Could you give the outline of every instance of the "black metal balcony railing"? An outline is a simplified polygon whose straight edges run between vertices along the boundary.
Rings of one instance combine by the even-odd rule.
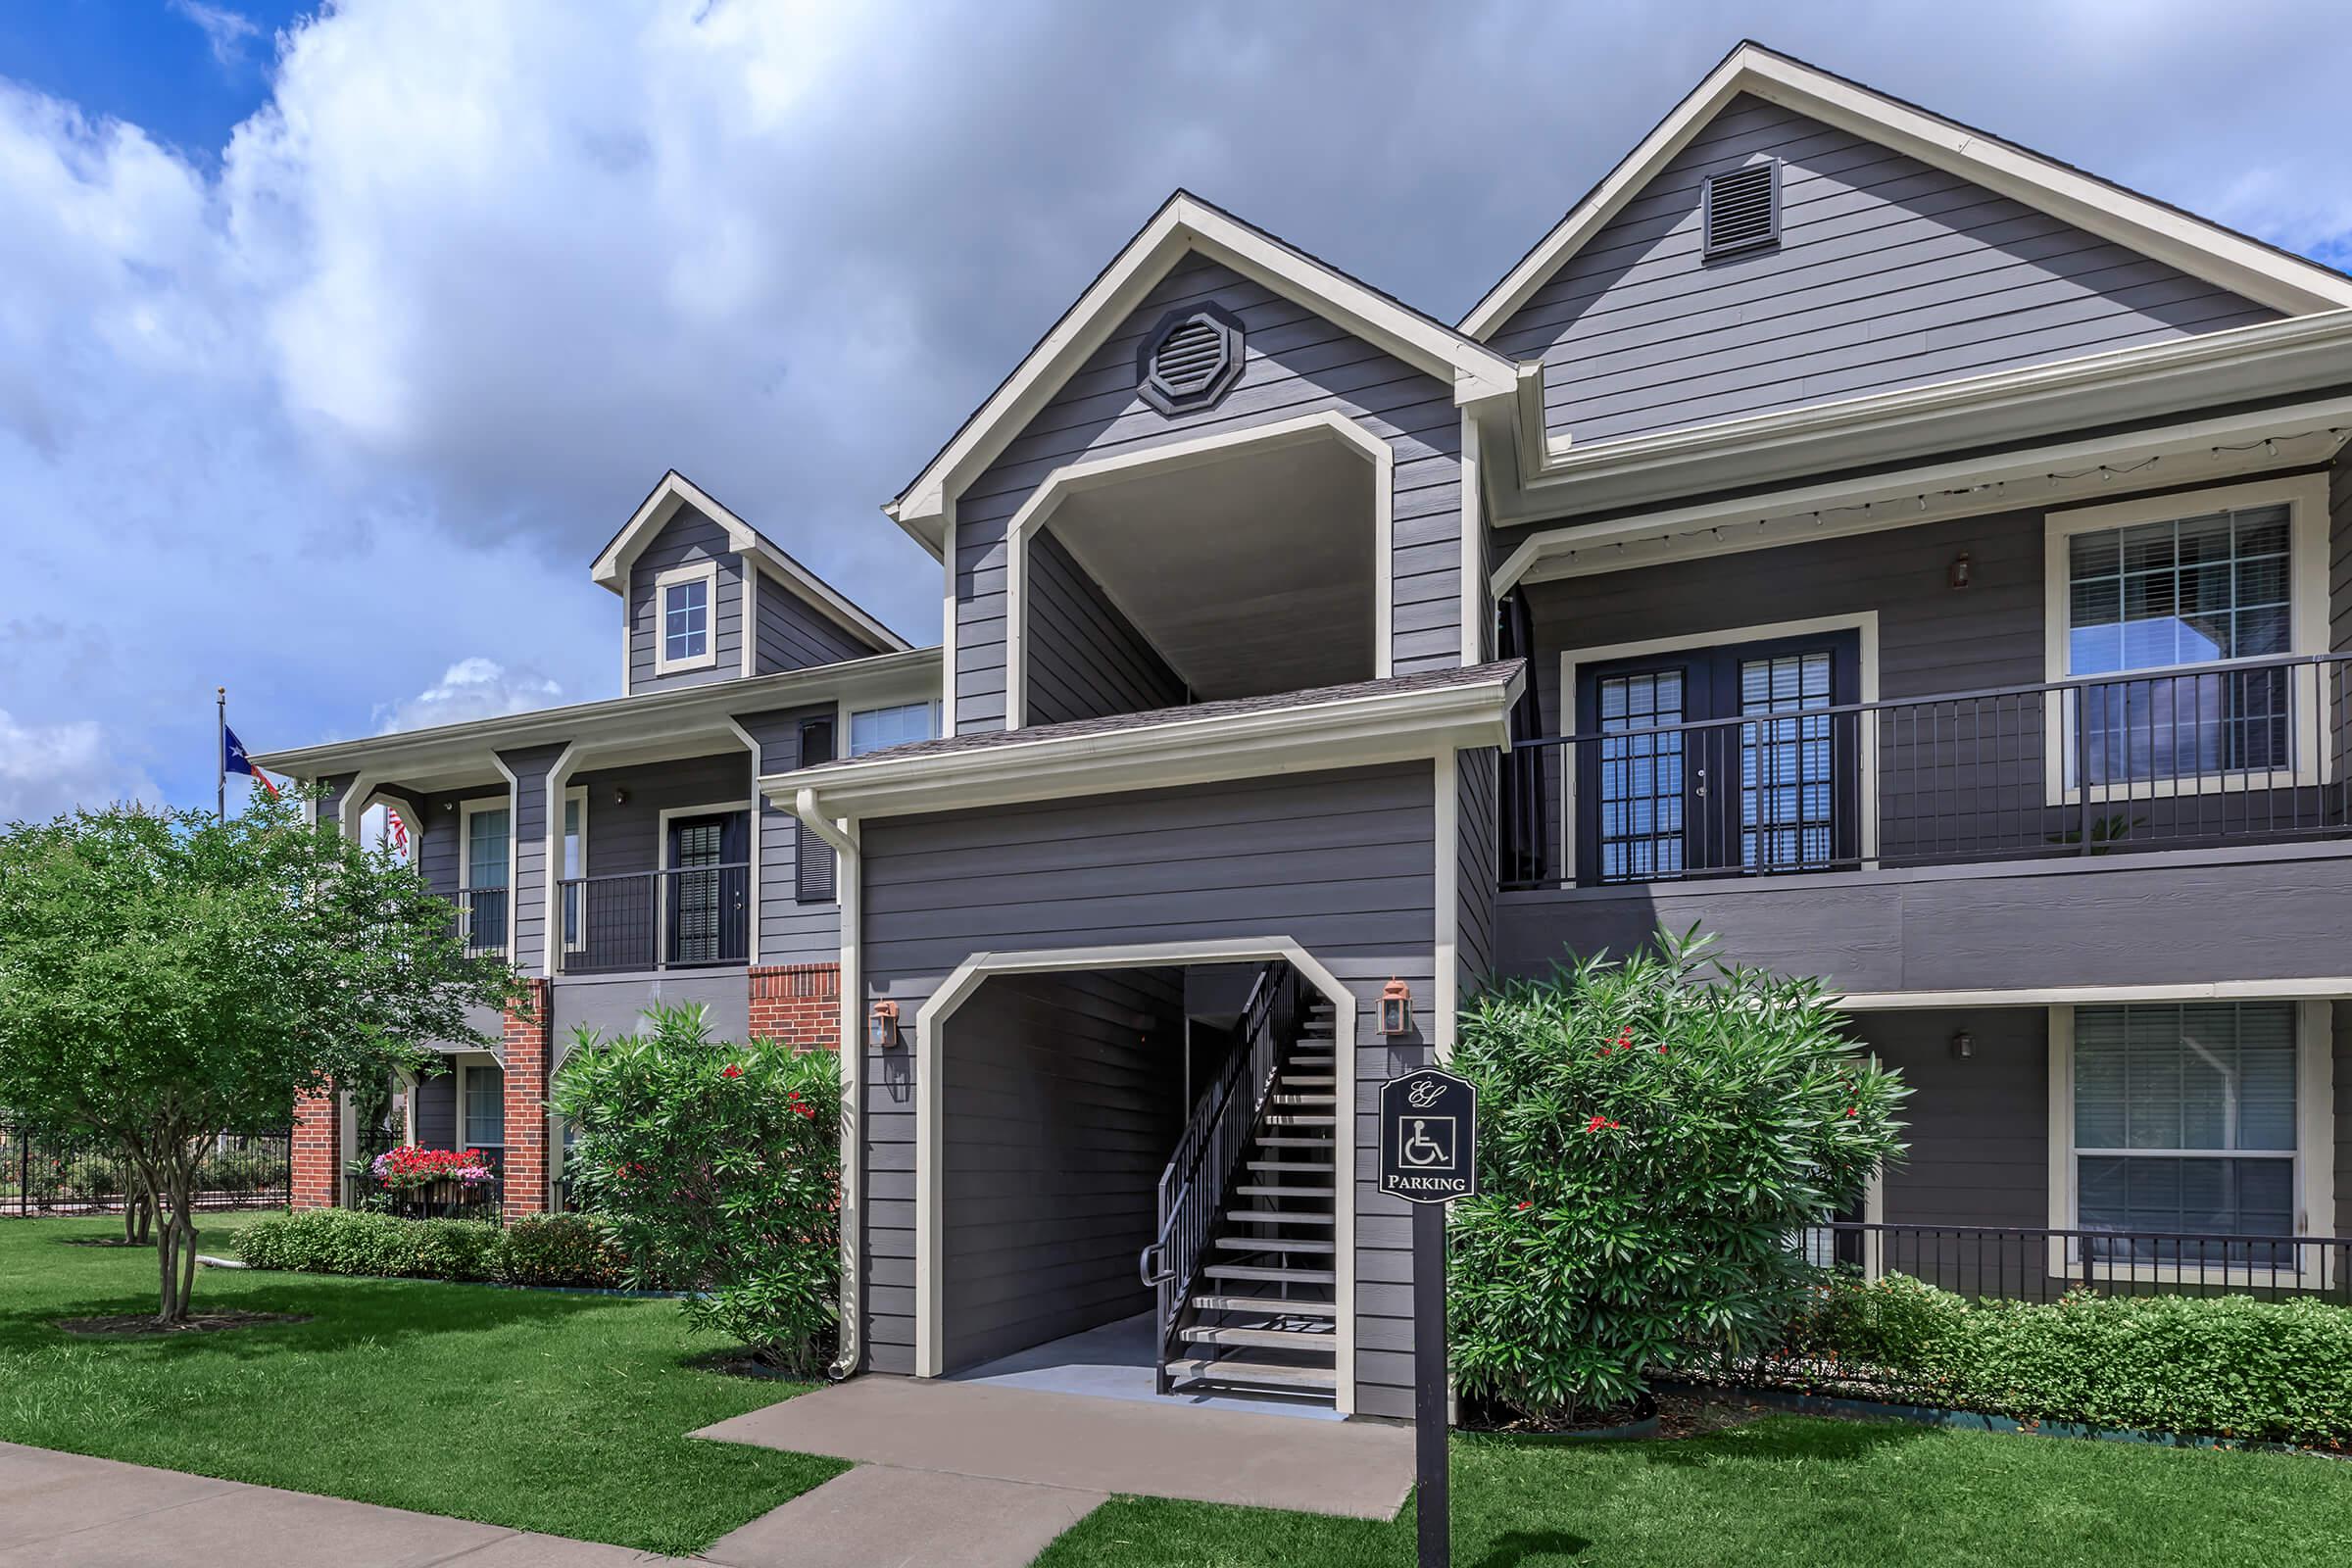
[[[2112,1295],[2307,1295],[2352,1303],[2352,1238],[2246,1236],[2216,1234],[1838,1222],[1806,1232],[1803,1245],[1815,1262],[1835,1263],[1869,1274],[1902,1273],[1967,1297],[2038,1302],[2053,1301],[2075,1288]]]
[[[749,864],[732,864],[569,879],[559,884],[563,930],[558,968],[565,974],[606,973],[735,964],[748,962],[754,903]]]
[[[2333,654],[1662,724],[1514,743],[1551,756],[1544,767],[1506,770],[1505,797],[1539,788],[1566,807],[1565,832],[1548,807],[1504,801],[1502,863],[1542,872],[1505,886],[1630,883],[2134,852],[2331,836],[2352,831],[2352,790],[2346,741],[2352,730],[2352,655]],[[1573,869],[1549,864],[1564,846]],[[1516,842],[1541,829],[1544,843]]]
[[[509,934],[509,890],[503,887],[465,889],[458,894],[461,920],[467,956],[475,957],[503,953],[507,950]]]

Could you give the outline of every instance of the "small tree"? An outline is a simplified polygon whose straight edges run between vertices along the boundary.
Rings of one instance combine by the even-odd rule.
[[[1486,995],[1462,1016],[1453,1066],[1480,1087],[1480,1197],[1455,1205],[1449,1277],[1453,1368],[1461,1390],[1532,1413],[1614,1406],[1644,1392],[1647,1377],[1693,1355],[1757,1347],[1790,1318],[1814,1275],[1794,1238],[1858,1201],[1874,1170],[1902,1151],[1893,1114],[1906,1091],[1854,1041],[1821,983],[1709,962],[1709,940],[1659,935],[1655,949],[1620,962],[1589,957],[1542,982],[1513,982]]]
[[[575,1203],[607,1217],[638,1288],[680,1286],[693,1291],[682,1303],[688,1322],[742,1341],[762,1361],[805,1376],[821,1370],[833,1343],[839,1293],[840,1090],[838,1058],[829,1051],[798,1054],[777,1041],[714,1044],[699,1006],[654,1009],[652,1033],[604,1043],[585,1031],[555,1082],[552,1103],[577,1135],[567,1158]]]
[[[514,1001],[514,975],[497,959],[467,957],[453,907],[393,858],[351,842],[328,823],[305,823],[292,800],[255,803],[236,818],[124,807],[9,827],[0,837],[0,1102],[51,1130],[81,1132],[110,1146],[157,1209],[161,1324],[183,1321],[194,1275],[192,1200],[197,1169],[217,1135],[290,1119],[297,1097],[374,1080],[422,1059],[424,1041],[488,1044],[466,1021],[467,1007]]]

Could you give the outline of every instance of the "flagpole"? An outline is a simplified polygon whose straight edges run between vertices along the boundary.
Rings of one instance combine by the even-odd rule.
[[[218,730],[216,752],[217,773],[217,806],[219,820],[225,822],[226,727],[225,722],[225,685],[217,687]]]

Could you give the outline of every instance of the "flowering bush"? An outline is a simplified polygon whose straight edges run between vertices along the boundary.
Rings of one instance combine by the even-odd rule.
[[[1659,935],[1655,950],[1619,961],[1590,957],[1543,982],[1514,982],[1487,994],[1462,1015],[1452,1065],[1481,1091],[1480,1197],[1456,1204],[1450,1231],[1449,1312],[1454,1373],[1463,1393],[1531,1414],[1615,1406],[1644,1392],[1647,1377],[1704,1352],[1769,1345],[1799,1308],[1813,1273],[1790,1239],[1857,1201],[1873,1169],[1901,1151],[1893,1113],[1906,1091],[1843,1032],[1843,1020],[1819,983],[1712,963],[1708,941]]]
[[[443,1151],[401,1145],[376,1155],[368,1168],[381,1187],[394,1190],[418,1188],[445,1182],[455,1182],[471,1189],[495,1181],[497,1172],[491,1156],[479,1151]]]
[[[839,1288],[839,1067],[832,1053],[798,1054],[776,1041],[724,1046],[711,1040],[700,1007],[655,1009],[651,1034],[605,1043],[585,1034],[555,1082],[551,1103],[578,1133],[567,1163],[576,1202],[610,1223],[634,1286],[674,1285],[694,1292],[682,1304],[690,1322],[736,1337],[764,1361],[804,1375],[820,1370],[834,1341]]]

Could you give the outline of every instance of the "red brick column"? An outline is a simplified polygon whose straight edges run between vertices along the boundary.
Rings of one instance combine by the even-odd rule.
[[[749,1025],[754,1038],[780,1040],[798,1052],[839,1049],[840,973],[838,964],[799,964],[756,967],[749,970]]]
[[[527,1008],[509,1008],[503,1025],[505,1143],[503,1161],[504,1214],[510,1219],[547,1209],[549,1114],[545,1103],[553,1065],[550,982],[544,977],[527,980]]]
[[[299,1210],[338,1206],[341,1200],[342,1150],[339,1097],[331,1091],[321,1095],[298,1097],[295,1104],[290,1154],[290,1207]]]

